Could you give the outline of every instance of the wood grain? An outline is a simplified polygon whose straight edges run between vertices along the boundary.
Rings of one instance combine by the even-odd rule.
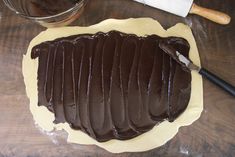
[[[28,108],[29,101],[26,96],[21,69],[23,56],[31,39],[44,29],[36,24],[17,16],[6,8],[0,0],[0,109],[0,156],[8,157],[24,157],[28,156],[33,157],[55,157],[59,156],[63,157],[82,156],[122,156],[126,157],[175,156],[191,156],[200,157],[205,156],[222,157],[220,156],[231,157],[235,155],[235,99],[204,79],[204,110],[200,119],[190,126],[181,128],[179,132],[173,139],[163,146],[147,152],[137,153],[124,153],[115,155],[95,146],[85,146],[69,144],[64,141],[66,134],[62,132],[58,132],[48,136],[40,131],[34,124],[31,113]],[[219,25],[202,18],[195,15],[191,15],[186,18],[181,18],[134,2],[130,0],[90,0],[85,10],[80,19],[74,22],[73,25],[87,26],[101,21],[108,18],[117,18],[119,19],[133,17],[151,17],[158,20],[166,28],[172,26],[179,22],[187,23],[192,28],[200,53],[202,65],[206,68],[232,84],[235,85],[235,22],[233,18],[235,18],[235,1],[225,0],[222,2],[217,0],[209,1],[197,0],[196,3],[202,6],[219,10],[229,14],[232,18],[231,24],[224,26]]]

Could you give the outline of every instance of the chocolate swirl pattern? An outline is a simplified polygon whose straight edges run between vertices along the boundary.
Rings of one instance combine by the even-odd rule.
[[[156,125],[164,120],[173,121],[186,109],[190,98],[191,88],[191,74],[179,65],[159,48],[158,42],[168,42],[188,58],[189,46],[186,40],[174,37],[162,38],[156,35],[141,37],[131,34],[127,34],[115,31],[106,33],[85,34],[66,37],[41,43],[32,49],[31,58],[39,58],[38,75],[38,105],[45,105],[55,116],[55,123],[68,122],[72,128],[81,130],[98,141],[102,142],[114,139],[126,140],[137,136],[148,131]]]

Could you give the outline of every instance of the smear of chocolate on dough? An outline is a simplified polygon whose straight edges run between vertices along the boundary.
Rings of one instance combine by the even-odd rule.
[[[85,34],[71,36],[57,39],[53,41],[47,41],[35,46],[32,51],[31,55],[32,59],[39,58],[38,77],[38,105],[46,106],[55,116],[55,123],[68,122],[73,129],[77,129],[83,131],[93,138],[100,142],[107,141],[113,139],[125,140],[130,139],[150,130],[157,124],[165,120],[172,122],[185,110],[189,102],[191,90],[191,74],[183,68],[159,48],[159,42],[166,42],[187,57],[189,52],[189,45],[187,41],[182,38],[173,37],[163,38],[156,35],[150,35],[142,38],[132,34],[127,34],[116,31],[112,31],[107,33]]]

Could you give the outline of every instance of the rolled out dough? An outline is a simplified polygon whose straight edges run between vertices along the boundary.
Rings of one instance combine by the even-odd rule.
[[[98,24],[87,27],[69,27],[51,28],[41,33],[32,40],[29,46],[26,54],[23,59],[23,72],[27,95],[30,100],[30,109],[36,124],[40,126],[44,130],[49,132],[55,130],[60,130],[62,129],[68,132],[68,142],[87,145],[92,145],[94,144],[107,150],[113,153],[146,151],[163,145],[177,134],[179,127],[189,125],[199,118],[203,108],[203,100],[202,77],[192,71],[192,87],[191,98],[187,108],[175,121],[171,123],[167,121],[165,121],[156,126],[150,131],[132,139],[124,141],[116,140],[111,140],[107,142],[100,143],[91,138],[83,132],[72,130],[67,123],[59,124],[53,124],[54,115],[43,106],[39,107],[37,104],[38,99],[37,92],[37,78],[38,60],[32,60],[30,56],[32,47],[42,42],[57,39],[55,38],[64,37],[76,34],[103,32],[107,32],[113,30],[117,30],[126,33],[132,33],[141,36],[156,34],[163,37],[172,36],[183,37],[190,43],[190,59],[198,65],[200,65],[200,61],[196,43],[190,28],[185,25],[180,23],[166,30],[155,20],[148,18],[139,18],[137,19],[130,19],[122,20],[108,19]]]

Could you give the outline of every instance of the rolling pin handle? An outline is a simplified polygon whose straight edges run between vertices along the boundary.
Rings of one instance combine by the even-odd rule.
[[[222,12],[210,9],[204,8],[195,4],[194,2],[189,13],[192,14],[196,14],[203,17],[208,19],[219,24],[225,25],[230,23],[231,19],[232,18],[228,15]]]

